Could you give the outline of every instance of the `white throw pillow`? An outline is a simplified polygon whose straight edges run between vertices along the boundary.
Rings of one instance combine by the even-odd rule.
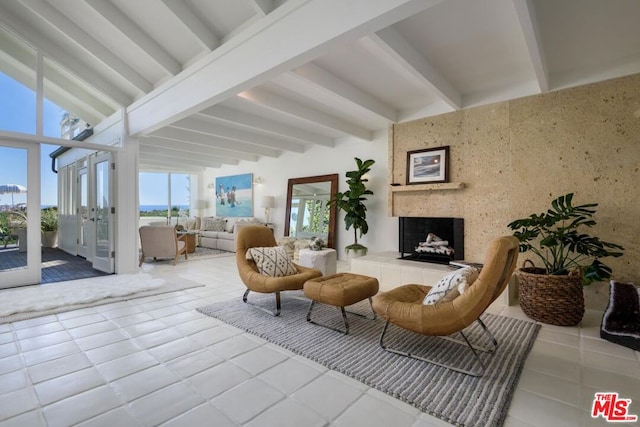
[[[246,254],[246,259],[254,261],[260,273],[272,277],[282,277],[292,275],[298,273],[295,267],[291,262],[284,247],[274,246],[276,247],[260,247],[250,248]]]
[[[431,289],[424,299],[422,304],[427,305],[435,304],[451,291],[457,288],[457,291],[461,294],[476,280],[479,275],[479,270],[474,267],[466,267],[454,271],[441,278]]]
[[[207,231],[224,231],[226,226],[226,220],[221,217],[209,217],[204,219],[204,224],[203,229]]]

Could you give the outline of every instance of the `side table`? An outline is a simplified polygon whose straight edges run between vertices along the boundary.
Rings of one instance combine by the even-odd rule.
[[[197,233],[195,232],[178,232],[178,240],[181,240],[185,242],[187,247],[187,253],[193,253],[196,251],[196,247]]]
[[[309,249],[299,249],[299,259],[298,263],[303,266],[317,269],[321,271],[324,276],[336,274],[337,266],[337,253],[335,249],[327,248],[317,251]]]

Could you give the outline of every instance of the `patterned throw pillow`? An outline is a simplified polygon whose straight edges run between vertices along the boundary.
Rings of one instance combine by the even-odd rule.
[[[274,246],[276,247],[262,247],[250,248],[246,254],[246,259],[254,261],[260,273],[272,277],[282,277],[297,274],[297,271],[295,267],[288,258],[287,253],[284,247]]]
[[[221,217],[209,217],[203,219],[204,223],[203,229],[207,231],[225,231],[226,224],[226,220]]]
[[[431,289],[424,299],[422,304],[427,305],[435,304],[442,299],[451,291],[455,289],[461,294],[476,280],[479,275],[479,270],[474,267],[467,267],[456,270],[440,279]]]

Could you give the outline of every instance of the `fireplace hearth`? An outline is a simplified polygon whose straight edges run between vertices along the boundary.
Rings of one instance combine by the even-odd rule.
[[[399,217],[399,246],[400,258],[424,262],[447,264],[451,261],[464,259],[464,222],[463,218],[441,217]]]

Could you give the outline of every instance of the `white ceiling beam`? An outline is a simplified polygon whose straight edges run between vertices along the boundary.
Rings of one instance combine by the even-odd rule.
[[[284,74],[285,77],[292,78],[301,79],[314,86],[330,93],[334,96],[348,101],[355,106],[366,110],[385,120],[393,122],[397,122],[397,111],[393,108],[377,99],[370,94],[359,89],[313,63],[309,63],[295,69],[291,72]]]
[[[156,145],[152,146],[140,144],[140,152],[145,155],[152,154],[162,155],[170,158],[172,157],[177,158],[199,160],[205,160],[209,162],[232,165],[238,165],[239,161],[237,159],[233,159],[212,154],[197,153],[192,151],[168,148],[163,148]]]
[[[69,52],[53,42],[50,37],[44,35],[10,11],[2,8],[2,2],[0,2],[0,22],[5,26],[17,34],[19,34],[31,44],[38,47],[48,58],[62,65],[80,79],[117,104],[117,107],[123,107],[130,104],[132,100],[130,96],[100,76],[93,70],[82,64],[82,61]]]
[[[394,28],[388,27],[368,36],[374,43],[422,84],[426,86],[447,103],[453,110],[460,110],[462,107],[462,98],[460,92],[453,87],[441,73]]]
[[[222,138],[218,138],[200,133],[170,127],[166,127],[153,133],[152,135],[161,138],[185,142],[202,145],[208,147],[223,149],[243,153],[253,154],[268,157],[277,158],[280,154],[279,150],[258,146],[251,144]]]
[[[275,7],[274,0],[249,0],[250,4],[253,8],[259,15],[264,16],[268,15],[272,11],[273,11]]]
[[[162,2],[184,25],[194,36],[203,49],[211,51],[220,45],[220,40],[204,21],[193,11],[185,1],[179,0],[162,0]]]
[[[101,112],[95,109],[91,102],[74,96],[70,90],[76,89],[72,83],[63,81],[56,82],[46,79],[44,83],[46,92],[46,98],[50,101],[79,117],[92,126],[97,124],[104,120],[108,115]]]
[[[148,93],[153,89],[153,85],[135,70],[92,36],[77,25],[63,14],[48,3],[43,0],[22,0],[22,4],[30,9],[34,13],[47,22],[54,28],[59,31],[88,53],[93,56],[130,83],[132,85],[143,93]]]
[[[145,173],[177,173],[194,174],[198,174],[206,171],[206,167],[196,166],[191,167],[184,165],[179,165],[179,166],[162,163],[158,163],[157,165],[148,163],[139,163],[139,171]]]
[[[190,117],[179,121],[171,125],[171,127],[188,130],[222,138],[234,140],[253,144],[275,149],[303,153],[305,149],[304,145],[291,141],[270,137],[264,134],[234,128],[210,122],[205,119],[196,119]]]
[[[372,140],[373,131],[339,118],[308,107],[299,103],[271,93],[263,89],[255,88],[238,94],[238,96],[244,99],[287,115],[291,116],[331,129],[336,130],[347,135],[351,135],[364,140]]]
[[[289,70],[302,65],[329,51],[338,45],[353,41],[408,17],[440,2],[440,0],[289,0],[243,32],[187,68],[176,78],[170,80],[128,107],[130,130],[133,135],[146,134],[229,98],[240,92],[265,82]],[[300,36],[300,30],[304,28],[304,37]],[[263,54],[268,49],[269,55]]]
[[[528,0],[512,0],[518,17],[530,58],[538,83],[541,92],[545,93],[549,91],[549,79],[548,72],[539,34],[539,28],[535,12],[534,5]]]
[[[222,105],[215,105],[206,109],[198,114],[202,116],[234,124],[251,129],[257,130],[292,139],[305,143],[308,143],[330,147],[334,147],[334,140],[329,137],[310,132],[252,114],[229,108]]]
[[[201,166],[177,165],[175,163],[165,162],[156,162],[151,161],[147,162],[139,162],[139,171],[148,173],[159,172],[188,173],[186,174],[197,174],[206,170],[206,167]]]
[[[247,153],[233,152],[235,151],[228,150],[181,141],[171,140],[151,136],[139,138],[139,143],[146,146],[195,153],[220,157],[222,159],[228,159],[250,161],[258,161],[260,156]]]
[[[154,153],[149,153],[142,151],[139,153],[141,161],[155,161],[153,160],[172,162],[177,165],[184,164],[188,166],[190,165],[206,167],[221,167],[223,164],[192,156],[187,155],[189,154],[177,155],[170,155]]]
[[[45,63],[45,86],[47,81],[59,88],[59,95],[71,100],[90,114],[101,119],[92,121],[85,119],[89,123],[95,124],[114,113],[117,108],[104,102],[89,90],[85,89],[85,85],[79,83],[72,77],[66,73],[62,72],[56,67],[52,67],[50,63]],[[71,108],[61,104],[58,104],[67,110],[79,115],[79,113]]]
[[[108,1],[100,0],[86,0],[87,4],[102,16],[112,25],[141,49],[146,54],[159,65],[168,73],[172,75],[176,75],[182,70],[182,66],[162,47],[145,32],[125,14]]]

